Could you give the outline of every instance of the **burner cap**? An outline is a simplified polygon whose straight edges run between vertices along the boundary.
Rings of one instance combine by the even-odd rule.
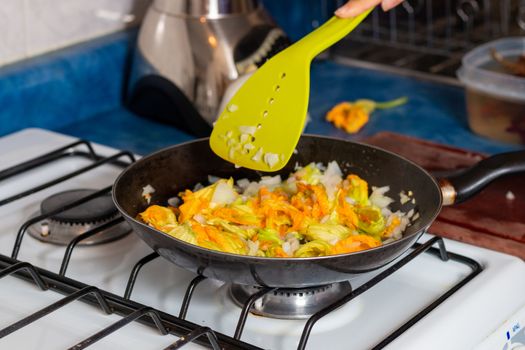
[[[114,216],[118,212],[109,194],[95,198],[83,204],[68,210],[52,216],[49,218],[65,223],[76,223],[80,224],[104,221]],[[41,204],[41,210],[42,214],[46,214],[62,206],[80,199],[96,192],[96,190],[82,189],[74,190],[61,192],[44,199]]]
[[[308,318],[318,311],[332,304],[352,291],[350,283],[346,281],[317,287],[294,289],[279,289],[268,293],[255,302],[251,312],[256,315],[282,319],[304,319]],[[230,295],[235,303],[242,307],[247,301],[249,297],[260,290],[260,287],[248,286],[233,284],[230,287]]]
[[[118,217],[118,211],[114,205],[109,194],[105,194],[58,214],[49,217],[30,226],[27,230],[31,236],[41,241],[54,244],[63,245],[67,245],[76,237]],[[47,214],[56,209],[90,195],[96,192],[96,190],[84,189],[78,189],[61,192],[44,199],[41,204],[41,212],[34,215]],[[81,241],[78,245],[91,245],[104,243],[116,240],[125,236],[131,232],[129,225],[125,221],[111,226],[96,234]]]

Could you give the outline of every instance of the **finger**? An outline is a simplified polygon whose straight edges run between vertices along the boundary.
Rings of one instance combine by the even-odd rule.
[[[381,3],[381,0],[351,0],[337,10],[335,13],[338,17],[345,18],[354,17],[375,6]]]
[[[382,8],[385,12],[397,6],[403,2],[403,0],[383,0],[382,4]]]

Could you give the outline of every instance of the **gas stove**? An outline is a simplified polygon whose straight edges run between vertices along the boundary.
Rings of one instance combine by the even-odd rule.
[[[0,349],[82,349],[89,346],[95,349],[222,349],[368,349],[372,348],[403,349],[514,349],[525,341],[525,263],[516,257],[425,234],[419,243],[392,265],[343,284],[303,290],[282,290],[234,286],[193,274],[162,259],[132,233],[108,201],[112,183],[123,168],[135,160],[135,155],[39,129],[27,129],[0,139]]]

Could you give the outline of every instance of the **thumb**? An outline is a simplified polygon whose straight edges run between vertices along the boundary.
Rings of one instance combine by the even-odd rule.
[[[381,3],[381,0],[350,0],[344,5],[335,11],[335,15],[341,18],[345,18],[354,17],[375,6]],[[393,1],[399,1],[395,0]]]

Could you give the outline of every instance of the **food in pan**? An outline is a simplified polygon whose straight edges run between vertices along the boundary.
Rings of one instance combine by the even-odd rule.
[[[337,162],[331,162],[326,166],[312,163],[304,167],[299,167],[284,181],[278,176],[263,176],[260,181],[238,180],[235,184],[233,179],[210,179],[211,185],[180,193],[180,200],[171,200],[168,206],[152,205],[138,215],[140,220],[157,229],[181,240],[206,248],[230,253],[263,257],[309,257],[350,253],[376,247],[402,237],[402,233],[416,215],[412,209],[407,213],[399,211],[392,212],[389,206],[394,200],[384,195],[389,191],[388,187],[370,188],[366,181],[355,174],[344,176]],[[411,204],[416,201],[410,197]]]

